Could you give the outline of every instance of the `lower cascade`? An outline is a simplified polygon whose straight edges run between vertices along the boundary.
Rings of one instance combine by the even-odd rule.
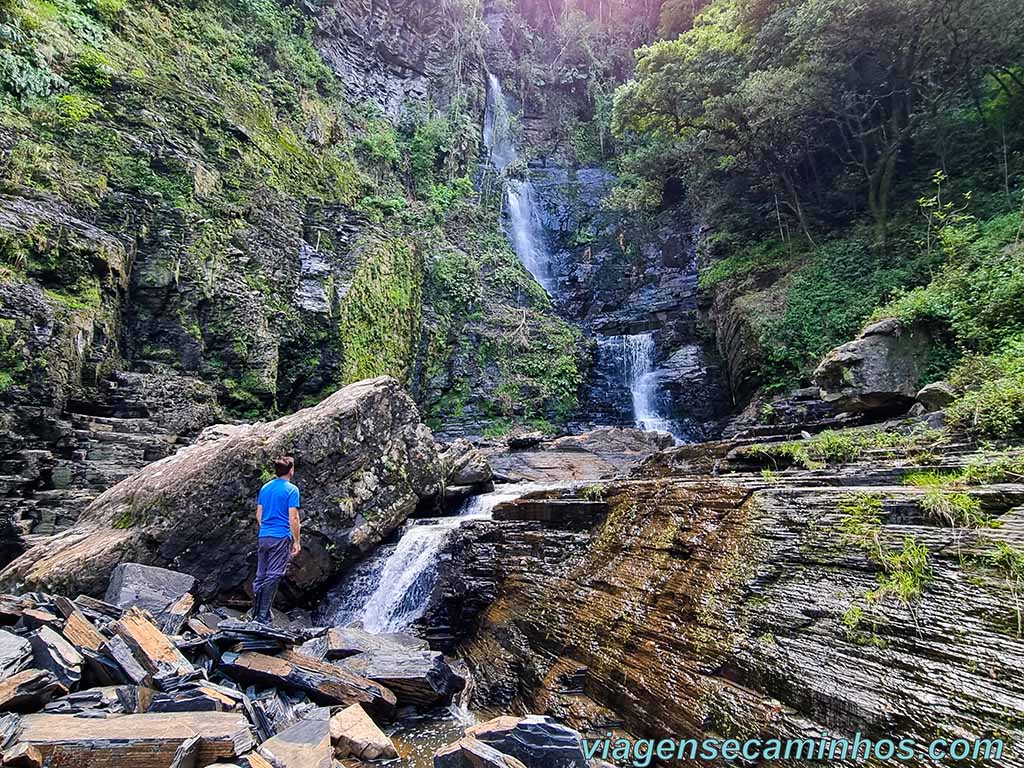
[[[492,511],[498,504],[515,499],[538,486],[519,485],[504,488],[466,500],[455,516],[411,520],[402,531],[397,543],[382,546],[372,555],[354,568],[328,595],[318,614],[321,624],[332,626],[342,626],[359,621],[365,630],[376,633],[393,633],[407,629],[423,614],[429,597],[439,575],[439,554],[453,532],[468,521],[490,519]]]

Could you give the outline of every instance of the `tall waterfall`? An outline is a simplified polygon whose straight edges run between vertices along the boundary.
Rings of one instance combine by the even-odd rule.
[[[396,632],[406,629],[421,616],[426,609],[429,596],[437,582],[440,563],[439,556],[445,544],[456,529],[470,520],[489,519],[494,506],[517,498],[534,487],[520,484],[469,499],[456,516],[409,521],[396,544],[381,547],[370,557],[352,569],[346,578],[328,594],[319,620],[326,625],[341,626],[360,620],[366,630],[377,633]]]
[[[528,178],[508,178],[505,196],[506,232],[521,262],[548,294],[553,294],[556,284],[552,267],[552,255],[546,243],[539,214],[535,187]],[[498,76],[488,73],[487,106],[484,125],[484,145],[488,149],[493,165],[502,174],[521,158],[513,126],[514,105],[503,89]]]

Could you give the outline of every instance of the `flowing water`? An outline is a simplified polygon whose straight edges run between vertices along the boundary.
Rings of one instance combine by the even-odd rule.
[[[410,520],[406,525],[396,543],[379,547],[371,556],[356,566],[328,595],[319,618],[320,623],[331,626],[342,626],[359,620],[366,630],[375,633],[404,631],[424,613],[429,597],[438,579],[441,562],[439,555],[452,533],[465,522],[490,518],[493,508],[503,502],[512,500],[540,486],[522,484],[508,487],[468,499],[456,516]]]
[[[538,206],[536,190],[529,178],[513,176],[508,178],[503,209],[506,216],[506,233],[520,261],[549,295],[553,295],[556,285],[551,252],[546,242]],[[499,78],[493,74],[489,74],[484,130],[484,144],[497,171],[502,174],[520,160],[520,148],[514,127],[515,105],[512,99],[505,94]]]

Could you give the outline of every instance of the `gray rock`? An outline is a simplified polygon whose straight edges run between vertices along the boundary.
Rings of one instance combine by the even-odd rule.
[[[163,568],[132,563],[122,563],[115,568],[104,598],[106,602],[125,609],[135,606],[149,611],[155,616],[161,613],[185,595],[193,591],[197,582],[192,576]]]
[[[447,484],[457,486],[472,486],[486,484],[492,480],[493,472],[484,454],[472,446],[466,439],[458,439],[441,456],[442,460],[447,468]]]
[[[342,659],[362,653],[369,652],[401,653],[407,651],[429,651],[428,642],[415,636],[398,633],[373,634],[359,627],[349,627],[333,628],[328,631],[326,641],[326,658],[333,660]]]
[[[434,768],[526,768],[519,760],[496,749],[474,738],[467,736],[438,750],[434,756]]]
[[[932,338],[929,333],[922,327],[890,318],[875,323],[864,329],[858,338],[834,349],[826,355],[813,374],[814,383],[820,388],[822,399],[836,404],[840,409],[850,412],[880,411],[905,412],[913,403],[918,392],[920,380],[925,373]]]
[[[272,457],[285,453],[297,457],[297,482],[303,493],[303,550],[293,563],[283,592],[285,597],[320,586],[399,527],[422,499],[437,496],[443,475],[431,431],[420,423],[415,404],[396,380],[384,377],[350,384],[316,405],[271,422],[237,426],[200,441],[148,466],[103,494],[84,511],[75,527],[24,553],[0,574],[0,582],[52,592],[102,594],[115,567],[125,560],[177,570],[198,578],[197,596],[204,600],[241,588],[250,580],[255,564],[254,506],[256,497]]]
[[[426,708],[450,703],[453,696],[465,686],[465,680],[454,672],[440,652],[403,650],[360,653],[339,662],[340,666],[384,686],[394,692],[399,706],[410,705]]]
[[[956,399],[957,394],[953,388],[948,382],[942,381],[937,381],[929,384],[924,387],[917,393],[916,398],[919,403],[924,406],[926,412],[932,412],[940,410],[946,407]]]
[[[77,686],[81,680],[84,657],[63,636],[49,627],[44,626],[31,634],[28,639],[33,651],[33,665],[38,668],[52,672],[59,682],[70,691]]]
[[[528,768],[586,768],[587,764],[583,754],[580,733],[555,721],[549,717],[532,715],[520,718],[504,716],[468,728],[466,734],[502,752],[518,759]]]
[[[32,650],[28,641],[21,637],[0,629],[0,681],[26,668],[32,658]]]

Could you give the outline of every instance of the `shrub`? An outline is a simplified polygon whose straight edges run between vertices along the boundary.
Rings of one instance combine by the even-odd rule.
[[[93,47],[86,47],[81,52],[73,65],[68,77],[75,83],[88,90],[95,91],[102,91],[107,89],[111,86],[116,70],[112,62],[104,53]]]
[[[1009,340],[999,352],[985,356],[973,356],[960,364],[950,379],[964,393],[948,408],[948,417],[951,425],[973,436],[1005,439],[1024,436],[1024,335]]]

